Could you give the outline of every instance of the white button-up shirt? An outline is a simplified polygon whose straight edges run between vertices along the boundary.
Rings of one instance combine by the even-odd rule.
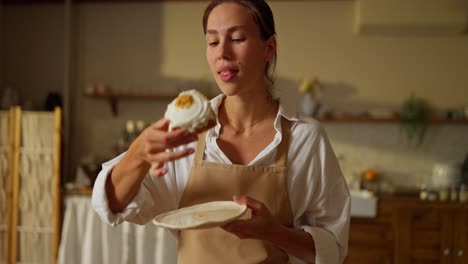
[[[287,163],[288,168],[287,183],[287,188],[294,220],[294,227],[308,232],[314,239],[316,250],[316,263],[341,263],[347,254],[350,213],[350,194],[336,158],[323,127],[315,119],[300,117],[286,112],[284,108],[280,106],[274,125],[276,133],[274,140],[251,161],[249,166],[271,166],[275,164],[276,150],[282,138],[280,120],[282,116],[292,121],[291,135]],[[148,174],[143,181],[139,192],[121,213],[114,214],[110,211],[105,190],[105,182],[110,172],[126,153],[123,153],[117,157],[103,164],[94,186],[92,201],[94,208],[104,222],[114,225],[127,221],[141,224],[145,224],[159,214],[177,209],[181,196],[188,181],[193,155],[171,162],[165,163],[169,173],[162,177],[153,177]],[[218,146],[217,141],[221,126],[219,121],[216,126],[208,131],[206,135],[206,147],[204,153],[204,159],[208,161],[229,164],[233,164]],[[211,100],[211,105],[216,114],[224,95],[220,95]],[[178,148],[196,148],[196,141]],[[293,263],[303,263],[292,256]]]

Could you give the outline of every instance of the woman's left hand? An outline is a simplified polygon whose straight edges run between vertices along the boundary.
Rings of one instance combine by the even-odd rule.
[[[233,199],[236,203],[241,204],[245,204],[251,209],[252,215],[250,219],[240,220],[236,220],[229,223],[223,226],[222,228],[227,231],[243,239],[247,238],[252,239],[266,240],[271,241],[272,236],[275,232],[281,225],[272,215],[269,210],[265,205],[265,204],[248,196],[234,196]]]

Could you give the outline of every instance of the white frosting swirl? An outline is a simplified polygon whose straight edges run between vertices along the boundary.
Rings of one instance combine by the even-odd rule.
[[[203,94],[193,89],[192,90],[184,91],[179,94],[179,96],[184,95],[191,95],[193,99],[193,103],[187,108],[183,108],[176,106],[177,98],[171,102],[168,106],[164,117],[170,121],[170,125],[169,129],[171,130],[176,127],[183,128],[188,130],[194,132],[206,126],[209,121],[216,119],[210,105],[209,101]]]

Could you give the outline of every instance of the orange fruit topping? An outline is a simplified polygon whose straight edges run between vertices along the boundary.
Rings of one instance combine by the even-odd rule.
[[[194,100],[192,96],[187,94],[182,95],[178,96],[175,103],[177,107],[182,108],[191,108],[189,107],[193,104]]]

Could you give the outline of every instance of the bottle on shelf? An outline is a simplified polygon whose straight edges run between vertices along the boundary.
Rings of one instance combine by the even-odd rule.
[[[467,184],[468,186],[468,152],[465,157],[465,159],[462,166],[461,171],[462,174],[461,181],[463,184]]]
[[[449,200],[450,192],[449,188],[445,187],[443,187],[439,189],[439,194],[438,196],[440,201],[444,202]]]
[[[125,140],[128,146],[129,145],[130,145],[137,136],[136,133],[136,126],[135,121],[131,120],[127,120],[126,123],[125,136]]]

